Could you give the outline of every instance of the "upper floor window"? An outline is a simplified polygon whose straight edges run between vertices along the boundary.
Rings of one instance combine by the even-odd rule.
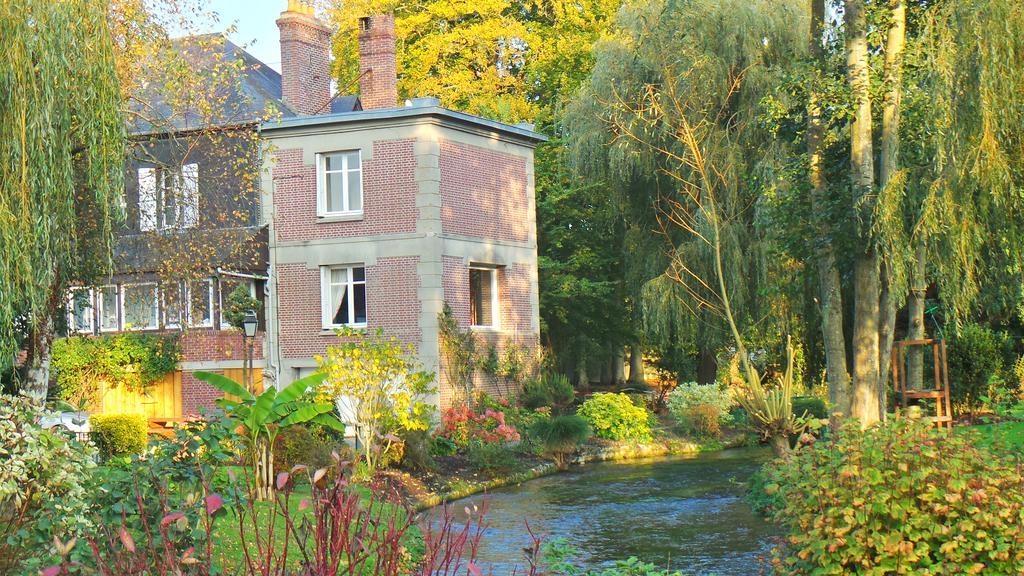
[[[497,328],[499,307],[497,277],[498,279],[498,270],[490,267],[469,267],[470,319],[472,327],[485,328]]]
[[[93,332],[93,317],[92,290],[85,288],[73,288],[69,291],[68,304],[68,327],[70,333],[89,333]]]
[[[324,327],[329,328],[346,326],[353,327],[364,327],[367,321],[365,267],[331,266],[321,267],[322,297],[322,318]]]
[[[361,155],[359,151],[344,151],[317,154],[318,198],[318,216],[353,214],[362,212],[363,206],[361,170]]]
[[[141,330],[146,329],[157,329],[159,325],[159,308],[157,283],[145,283],[143,284],[123,285],[123,293],[121,311],[125,329]]]
[[[199,193],[198,188],[198,163],[189,163],[176,168],[168,167],[143,167],[138,169],[139,210],[140,230],[146,231],[193,227],[198,224]]]

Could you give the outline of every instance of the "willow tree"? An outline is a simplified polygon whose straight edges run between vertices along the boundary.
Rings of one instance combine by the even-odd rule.
[[[713,325],[723,345],[731,347],[746,361],[744,333],[767,316],[770,304],[762,291],[778,262],[764,257],[767,251],[755,225],[762,167],[774,149],[770,133],[760,129],[760,101],[777,87],[791,63],[806,51],[806,38],[797,25],[807,17],[797,3],[690,0],[682,2],[651,1],[635,4],[620,12],[620,33],[597,48],[597,64],[590,82],[576,98],[569,126],[575,142],[572,155],[578,168],[587,176],[611,179],[625,193],[625,202],[647,213],[655,242],[650,250],[664,255],[662,270],[645,284],[645,314],[656,323]],[[642,181],[646,186],[627,185]]]
[[[121,209],[125,132],[112,38],[107,18],[107,3],[99,0],[11,0],[0,5],[0,33],[5,53],[0,62],[0,369],[10,369],[19,350],[25,349],[22,377],[32,391],[45,390],[48,374],[49,345],[68,283],[109,267],[112,231],[123,216]]]

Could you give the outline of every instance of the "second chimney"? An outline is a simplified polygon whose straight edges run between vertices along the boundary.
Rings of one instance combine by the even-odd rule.
[[[360,85],[360,102],[364,110],[397,107],[398,98],[397,89],[396,40],[394,18],[391,14],[364,17],[360,19],[359,29]]]
[[[311,3],[307,0],[289,0],[288,11],[282,12],[277,22],[280,32],[282,99],[300,115],[313,115],[329,111],[330,94],[330,50],[331,30],[315,17]]]

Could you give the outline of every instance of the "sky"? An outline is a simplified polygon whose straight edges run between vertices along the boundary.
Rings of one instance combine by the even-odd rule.
[[[280,71],[280,51],[278,39],[279,32],[275,22],[278,16],[287,6],[287,0],[208,0],[203,8],[218,14],[219,22],[211,23],[207,26],[196,26],[199,32],[223,32],[233,23],[236,27],[236,31],[228,36],[236,44],[245,46],[248,52],[275,70]]]

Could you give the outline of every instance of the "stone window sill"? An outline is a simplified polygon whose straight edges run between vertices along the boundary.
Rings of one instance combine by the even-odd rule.
[[[346,222],[359,221],[363,220],[364,215],[362,211],[357,213],[337,214],[318,216],[317,223],[325,223]]]

